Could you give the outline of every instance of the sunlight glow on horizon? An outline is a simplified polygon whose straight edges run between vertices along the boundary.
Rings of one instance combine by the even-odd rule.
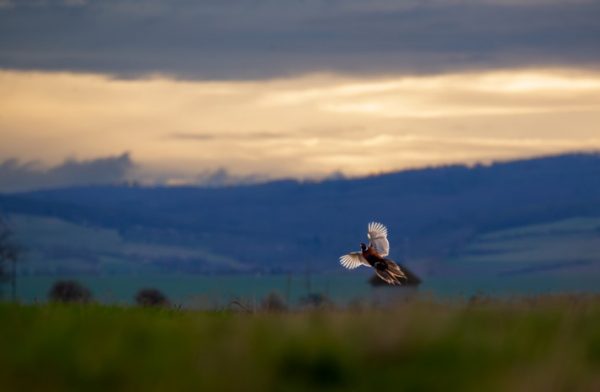
[[[355,175],[458,162],[469,163],[568,151],[600,149],[600,72],[566,69],[527,69],[416,76],[361,77],[331,74],[323,74],[259,81],[180,81],[158,76],[145,79],[121,80],[94,74],[0,71],[0,98],[3,108],[0,117],[0,161],[10,157],[52,165],[72,156],[87,159],[130,151],[146,176],[160,174],[189,179],[206,170],[222,167],[239,174],[263,174],[273,178],[285,176],[305,177],[326,175],[337,171]]]

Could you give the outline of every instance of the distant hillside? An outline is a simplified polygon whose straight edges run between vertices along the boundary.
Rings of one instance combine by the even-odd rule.
[[[252,271],[324,270],[336,268],[334,262],[341,253],[357,248],[364,236],[367,222],[375,219],[389,226],[393,258],[400,260],[407,254],[411,260],[445,260],[458,257],[473,242],[488,232],[579,217],[600,217],[600,154],[572,154],[474,167],[454,166],[405,171],[356,179],[340,179],[318,182],[278,181],[260,185],[236,186],[222,188],[106,186],[58,189],[0,196],[0,212],[25,216],[51,217],[72,224],[89,226],[117,232],[120,241],[166,247],[189,247],[202,250],[190,255],[184,265],[194,271]],[[161,260],[164,269],[169,270],[168,254]]]

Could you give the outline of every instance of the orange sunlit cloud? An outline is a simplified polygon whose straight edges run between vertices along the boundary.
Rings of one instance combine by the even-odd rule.
[[[515,69],[511,70],[419,76],[355,77],[332,74],[323,74],[259,81],[181,81],[159,76],[144,79],[124,80],[91,74],[0,71],[0,97],[2,108],[0,115],[0,159],[15,157],[23,161],[37,160],[47,165],[57,164],[66,157],[91,158],[129,151],[139,166],[140,176],[152,177],[153,173],[167,173],[175,179],[191,179],[204,170],[222,167],[241,175],[257,173],[271,177],[292,176],[319,176],[338,171],[353,175],[454,162],[474,162],[558,152],[600,148],[600,72],[565,69]]]

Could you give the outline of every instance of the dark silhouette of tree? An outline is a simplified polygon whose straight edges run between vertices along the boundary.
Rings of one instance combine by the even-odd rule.
[[[261,307],[262,310],[272,312],[282,312],[287,310],[287,305],[283,297],[279,293],[275,292],[271,292],[262,300]]]
[[[170,302],[166,296],[160,290],[152,288],[146,288],[138,291],[138,292],[135,296],[135,300],[136,304],[140,306],[153,307],[165,307],[170,305]]]
[[[63,280],[55,282],[48,294],[49,301],[68,303],[89,303],[92,299],[91,291],[80,283],[74,280]]]
[[[16,300],[17,278],[17,261],[20,259],[21,249],[15,240],[13,232],[4,220],[0,216],[0,282],[10,282],[11,288],[11,297],[14,302]]]

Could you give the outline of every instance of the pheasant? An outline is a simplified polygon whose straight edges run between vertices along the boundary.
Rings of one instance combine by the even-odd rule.
[[[361,242],[361,252],[353,252],[340,257],[340,262],[343,267],[350,269],[354,269],[362,265],[374,268],[377,275],[385,282],[392,285],[401,285],[400,279],[405,280],[407,279],[405,272],[392,260],[385,258],[389,253],[390,246],[387,237],[387,229],[383,224],[376,222],[372,222],[368,224],[368,232],[369,246]]]

